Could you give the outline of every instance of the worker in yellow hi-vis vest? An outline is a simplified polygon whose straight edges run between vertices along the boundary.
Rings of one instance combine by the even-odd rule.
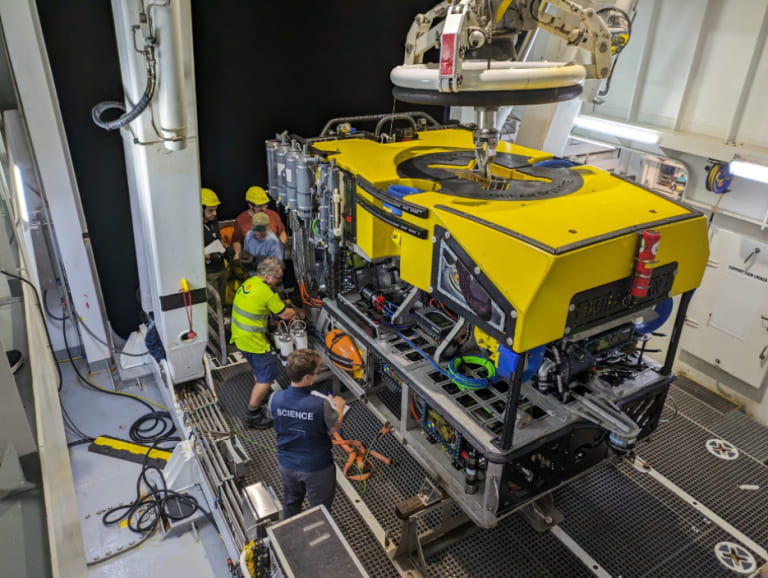
[[[278,374],[277,357],[273,354],[268,332],[269,315],[273,314],[284,320],[290,320],[296,317],[303,320],[306,316],[303,310],[287,306],[273,290],[281,281],[283,273],[283,262],[273,257],[266,257],[258,264],[255,274],[240,285],[234,297],[231,321],[231,340],[247,359],[254,373],[255,383],[251,393],[246,421],[248,426],[258,429],[265,429],[270,427],[272,423],[261,404]]]

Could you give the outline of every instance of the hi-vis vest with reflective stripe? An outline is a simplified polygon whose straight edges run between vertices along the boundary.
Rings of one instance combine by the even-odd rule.
[[[253,353],[264,353],[270,351],[271,347],[267,332],[268,317],[270,313],[278,314],[283,311],[285,305],[280,298],[260,277],[255,276],[250,278],[240,285],[233,300],[231,332],[231,341],[242,351]]]

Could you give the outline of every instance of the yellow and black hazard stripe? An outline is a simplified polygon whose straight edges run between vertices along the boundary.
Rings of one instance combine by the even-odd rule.
[[[89,445],[88,450],[92,452],[142,464],[146,461],[147,465],[156,467],[161,470],[171,457],[171,452],[158,449],[153,449],[149,446],[139,444],[105,435],[97,438]]]

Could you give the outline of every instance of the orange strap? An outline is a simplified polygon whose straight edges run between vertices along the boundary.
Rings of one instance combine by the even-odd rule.
[[[373,450],[367,452],[365,446],[359,440],[345,440],[338,432],[334,432],[332,441],[333,445],[339,446],[349,454],[348,459],[344,466],[343,470],[344,476],[351,480],[360,481],[367,480],[375,470],[373,463],[368,461],[368,471],[364,471],[366,464],[366,452],[370,458],[373,457],[388,465],[392,463],[391,459]],[[384,435],[391,430],[391,425],[385,424],[380,435]],[[354,470],[350,471],[352,465],[356,466],[357,473],[353,473]]]

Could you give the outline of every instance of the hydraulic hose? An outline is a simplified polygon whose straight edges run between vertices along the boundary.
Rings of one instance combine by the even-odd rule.
[[[100,119],[104,112],[111,109],[115,109],[126,111],[126,107],[123,103],[116,101],[106,101],[95,105],[92,109],[92,120],[98,126],[106,130],[112,131],[123,127],[138,117],[147,107],[151,101],[154,95],[156,84],[155,60],[153,55],[150,53],[145,55],[147,72],[147,82],[144,93],[140,99],[132,109],[113,121],[104,121]]]

